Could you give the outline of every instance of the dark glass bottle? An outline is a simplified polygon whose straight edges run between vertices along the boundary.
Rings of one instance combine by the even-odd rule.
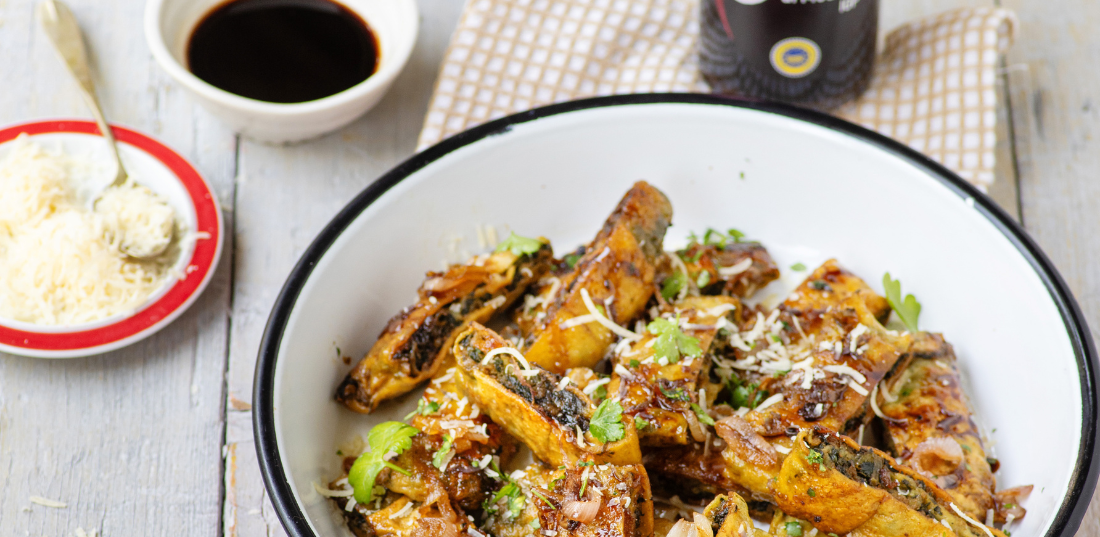
[[[700,71],[715,93],[740,95],[754,98],[784,101],[822,109],[831,109],[861,94],[869,83],[874,64],[878,22],[878,0],[701,0],[699,59]]]

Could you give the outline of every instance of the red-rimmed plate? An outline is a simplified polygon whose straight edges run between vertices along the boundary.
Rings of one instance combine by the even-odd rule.
[[[208,284],[221,253],[223,230],[219,204],[208,184],[188,161],[167,146],[146,135],[124,127],[113,126],[125,167],[134,179],[164,197],[183,221],[189,232],[181,241],[181,254],[174,268],[178,277],[168,282],[135,310],[115,315],[96,322],[72,325],[44,326],[0,318],[0,351],[27,356],[47,358],[68,358],[99,354],[120,348],[150,336],[174,320],[192,304]],[[0,158],[4,157],[17,137],[25,133],[36,143],[48,148],[61,148],[68,154],[85,156],[97,161],[109,162],[108,149],[94,122],[84,120],[44,120],[0,128]],[[102,178],[104,185],[111,181],[113,169]]]

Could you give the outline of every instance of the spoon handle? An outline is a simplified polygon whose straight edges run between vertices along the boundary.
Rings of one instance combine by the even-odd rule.
[[[126,181],[127,175],[123,167],[113,132],[107,123],[95,93],[81,30],[71,10],[61,0],[45,0],[36,7],[36,14],[40,24],[62,58],[69,71],[75,78],[101,132],[108,141],[117,165],[117,176],[111,185],[121,185]]]

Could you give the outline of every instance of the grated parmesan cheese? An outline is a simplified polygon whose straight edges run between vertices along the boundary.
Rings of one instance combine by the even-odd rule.
[[[12,151],[0,164],[0,317],[41,325],[67,325],[91,322],[137,309],[170,278],[169,262],[137,262],[120,252],[125,243],[157,235],[165,224],[163,211],[151,211],[143,217],[150,201],[158,199],[144,187],[122,188],[134,192],[108,193],[100,202],[102,212],[88,211],[81,199],[91,188],[86,178],[96,175],[96,165],[92,162],[45,150],[23,137],[15,143]],[[167,225],[175,226],[174,216]],[[162,201],[162,208],[172,212]]]

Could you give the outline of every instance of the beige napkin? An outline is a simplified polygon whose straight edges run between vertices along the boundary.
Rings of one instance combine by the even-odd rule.
[[[481,123],[538,106],[585,97],[628,93],[709,91],[696,70],[695,43],[698,32],[698,0],[469,0],[449,46],[419,141],[420,149]],[[889,33],[870,88],[860,99],[837,110],[835,114],[899,140],[937,160],[983,189],[993,182],[996,109],[996,67],[999,56],[1011,43],[1016,29],[1016,17],[1008,10],[978,8],[956,10],[901,26]]]

